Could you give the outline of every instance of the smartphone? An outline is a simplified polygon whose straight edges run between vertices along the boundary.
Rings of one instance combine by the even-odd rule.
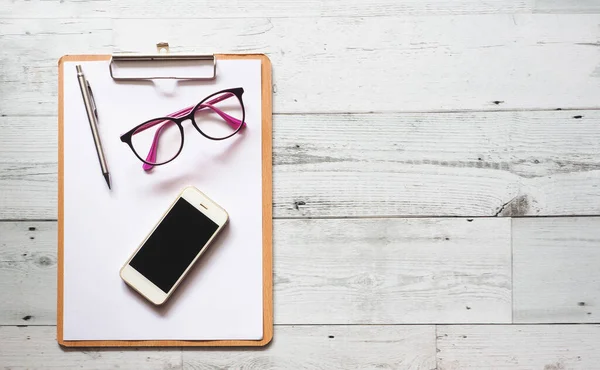
[[[207,249],[217,235],[227,223],[228,215],[226,211],[197,189],[193,187],[188,187],[183,190],[175,201],[165,213],[162,218],[121,269],[120,276],[131,287],[155,305],[161,305],[168,299],[199,258]]]

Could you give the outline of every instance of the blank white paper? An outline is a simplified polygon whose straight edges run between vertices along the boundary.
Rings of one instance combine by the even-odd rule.
[[[261,60],[219,60],[217,64],[217,80],[208,82],[191,82],[155,85],[150,82],[115,82],[110,78],[107,61],[64,64],[64,340],[258,340],[263,338],[262,254],[261,95]],[[119,270],[182,190],[189,185],[195,186],[229,212],[229,223],[164,306],[154,306],[126,285],[119,276]],[[148,119],[163,116],[199,102],[214,91],[243,86],[247,127],[230,139],[219,141],[208,140],[195,130],[189,121],[185,123],[185,142],[182,152],[175,160],[148,173],[142,170],[142,163],[119,136]],[[99,117],[99,129],[112,181],[112,190],[108,189],[101,172],[77,80],[75,64],[80,64],[93,90]]]

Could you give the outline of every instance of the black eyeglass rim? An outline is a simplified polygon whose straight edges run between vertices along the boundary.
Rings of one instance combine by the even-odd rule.
[[[245,108],[242,97],[244,89],[240,87],[238,88],[228,89],[213,93],[205,98],[195,106],[189,114],[182,118],[181,123],[186,119],[190,119],[197,130],[199,132],[205,137],[212,140],[219,141],[227,139],[235,135],[241,130],[244,125],[245,121]],[[198,127],[194,117],[197,109],[205,102],[215,96],[227,92],[229,92],[234,94],[240,103],[242,110],[242,124],[231,134],[225,137],[219,138],[214,138],[210,136],[205,133]]]
[[[202,100],[185,116],[177,118],[169,117],[159,117],[148,120],[136,126],[120,136],[120,140],[128,145],[136,157],[145,164],[152,166],[158,166],[166,164],[172,161],[179,156],[183,148],[185,139],[184,136],[184,129],[181,123],[187,120],[191,120],[192,124],[200,134],[210,140],[219,141],[227,139],[235,135],[241,130],[245,123],[245,108],[242,96],[245,90],[241,87],[237,87],[218,91],[206,97]],[[173,121],[179,128],[181,136],[181,143],[178,152],[170,159],[164,162],[158,163],[149,162],[144,159],[138,154],[133,146],[132,137],[136,130],[148,123],[157,120]],[[202,131],[198,126],[194,118],[196,110],[205,102],[216,95],[222,94],[227,92],[234,94],[240,103],[242,110],[242,124],[231,134],[222,138],[213,138]]]

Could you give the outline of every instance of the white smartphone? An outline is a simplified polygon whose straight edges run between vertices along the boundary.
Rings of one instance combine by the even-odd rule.
[[[143,242],[120,270],[120,276],[131,287],[147,299],[156,305],[161,305],[168,299],[198,259],[207,249],[210,244],[227,223],[228,215],[226,211],[194,187],[186,187]]]

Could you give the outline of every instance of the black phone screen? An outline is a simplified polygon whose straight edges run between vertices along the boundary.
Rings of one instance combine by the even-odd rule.
[[[130,262],[130,266],[136,270],[164,292],[168,293],[180,277],[192,262],[218,228],[218,225],[184,199],[180,197],[178,200]]]

